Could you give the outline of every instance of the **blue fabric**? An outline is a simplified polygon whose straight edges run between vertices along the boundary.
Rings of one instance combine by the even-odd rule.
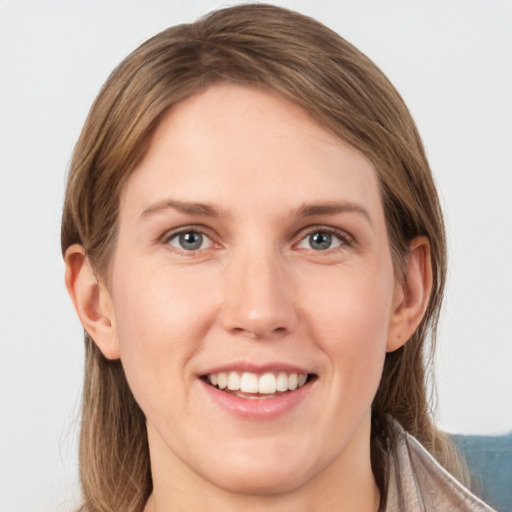
[[[506,435],[500,436],[458,435],[451,436],[454,442],[466,461],[474,481],[473,492],[499,512],[512,512],[512,432]]]

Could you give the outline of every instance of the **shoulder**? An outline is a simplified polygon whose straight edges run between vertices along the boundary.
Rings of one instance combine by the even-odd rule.
[[[463,486],[435,460],[431,454],[413,437],[404,431],[397,422],[393,422],[392,428],[393,434],[393,441],[390,456],[390,466],[388,486],[387,511],[428,512],[442,511],[449,512],[492,512],[493,510]]]

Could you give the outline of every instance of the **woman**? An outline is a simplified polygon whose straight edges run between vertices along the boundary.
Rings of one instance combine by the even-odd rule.
[[[173,27],[149,40],[122,62],[106,83],[91,110],[73,155],[64,208],[62,234],[67,286],[85,330],[87,354],[80,452],[80,466],[85,510],[370,510],[490,510],[446,473],[426,452],[457,473],[457,458],[431,421],[426,385],[445,277],[445,246],[443,222],[434,184],[416,128],[398,93],[375,65],[347,42],[317,22],[293,12],[266,5],[246,5],[215,12],[194,24]]]

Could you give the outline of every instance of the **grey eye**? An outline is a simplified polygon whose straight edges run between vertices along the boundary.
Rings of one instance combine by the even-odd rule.
[[[335,248],[340,247],[344,242],[341,237],[326,231],[319,230],[310,233],[303,238],[299,244],[299,248],[303,249],[307,249],[317,251],[324,251]]]
[[[211,240],[205,235],[199,232],[195,231],[185,231],[177,234],[170,238],[168,243],[173,246],[185,251],[192,251],[206,248],[211,244]]]
[[[311,248],[315,250],[325,250],[330,248],[332,241],[332,237],[329,233],[317,232],[309,235],[309,243]]]

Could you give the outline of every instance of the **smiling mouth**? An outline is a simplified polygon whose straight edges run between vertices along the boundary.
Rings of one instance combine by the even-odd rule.
[[[275,373],[271,372],[264,373],[260,375],[252,372],[240,372],[232,371],[230,372],[222,372],[209,374],[202,377],[205,382],[215,388],[242,398],[253,399],[266,399],[275,398],[296,390],[304,386],[316,377],[314,374],[279,372]]]

